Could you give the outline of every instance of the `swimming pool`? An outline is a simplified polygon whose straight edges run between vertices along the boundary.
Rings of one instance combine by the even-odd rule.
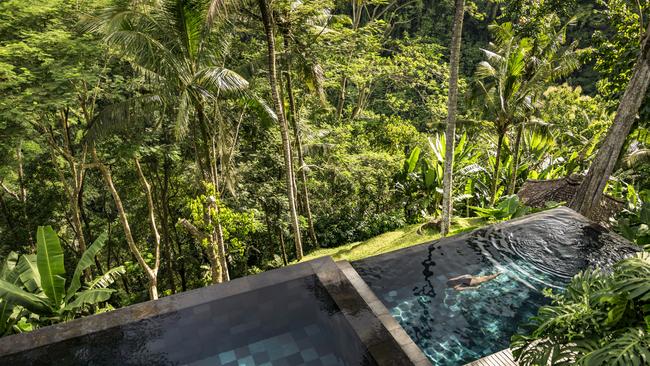
[[[558,208],[501,224],[494,225],[474,232],[353,262],[354,268],[434,365],[445,366],[459,366],[508,347],[510,336],[516,332],[517,326],[536,313],[537,309],[548,302],[540,292],[545,288],[562,289],[574,274],[589,266],[607,266],[638,249],[625,240],[588,221],[583,217],[566,208]],[[482,275],[498,273],[503,274],[473,290],[458,291],[447,286],[447,279],[463,274]]]

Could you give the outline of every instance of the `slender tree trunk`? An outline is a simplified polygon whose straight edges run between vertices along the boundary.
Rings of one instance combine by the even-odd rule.
[[[155,281],[157,285],[158,272],[160,267],[161,241],[161,236],[160,236],[155,215],[155,207],[151,190],[151,186],[147,180],[143,172],[140,164],[137,158],[134,160],[139,177],[145,191],[148,210],[148,214],[154,240],[154,266],[151,270]],[[157,299],[157,288],[155,294]]]
[[[514,147],[513,166],[512,173],[510,179],[508,190],[508,195],[514,194],[516,189],[517,173],[518,173],[520,156],[521,142],[524,126],[521,122],[517,128],[515,143]]]
[[[215,187],[215,193],[217,196],[212,200],[213,208],[216,213],[215,235],[217,244],[217,251],[222,271],[222,276],[221,281],[225,282],[230,280],[227,258],[226,248],[221,221],[220,210],[220,191],[219,178],[217,166],[216,149],[215,137],[211,136],[211,151],[212,157],[211,162],[213,165],[213,183]]]
[[[336,116],[337,120],[341,120],[344,107],[346,95],[347,81],[347,77],[343,76],[341,80],[340,87],[341,88],[339,96],[337,105]]]
[[[298,114],[293,89],[293,84],[292,80],[290,59],[287,56],[287,63],[286,67],[287,71],[286,81],[290,110],[290,117],[294,132],[297,156],[299,166],[298,170],[301,180],[302,196],[304,212],[307,218],[309,229],[309,235],[314,247],[318,247],[318,243],[315,231],[310,202],[309,194],[307,185],[306,166],[304,159],[301,132],[298,120]],[[288,37],[288,33],[283,36],[284,42],[285,50],[289,50]]]
[[[363,109],[364,103],[365,105],[365,100],[367,93],[366,88],[364,87],[360,87],[359,86],[358,91],[357,101],[352,111],[350,118],[352,120],[354,120],[357,116]]]
[[[280,243],[282,256],[283,262],[285,266],[288,265],[288,259],[285,245],[283,232],[282,228],[278,228],[279,234]]]
[[[570,207],[588,217],[592,217],[592,213],[600,206],[600,202],[610,176],[613,172],[618,158],[633,125],[638,116],[638,112],[645,98],[650,81],[650,24],[649,24],[629,83],[621,100],[614,120],[586,176],[571,203]]]
[[[496,200],[496,195],[498,186],[499,178],[499,174],[501,159],[502,147],[505,131],[499,131],[497,146],[496,157],[493,175],[493,179],[492,186],[490,204],[494,204]]]
[[[453,214],[453,200],[452,196],[455,141],[456,120],[458,92],[458,79],[462,30],[464,14],[464,0],[455,0],[455,10],[450,57],[450,75],[447,107],[448,111],[446,131],[446,147],[443,180],[443,193],[441,230],[443,237],[449,233],[451,224],[451,218]]]
[[[22,142],[20,142],[18,146],[16,151],[18,166],[19,190],[20,199],[22,208],[22,213],[24,222],[27,228],[28,238],[28,243],[30,247],[35,248],[29,217],[27,211],[27,192],[25,184],[24,170],[23,167]]]
[[[113,198],[125,235],[128,247],[145,273],[149,282],[148,287],[149,296],[152,301],[158,298],[157,283],[157,268],[155,268],[156,271],[149,267],[140,252],[134,240],[127,216],[120,197],[114,185],[110,171],[98,158],[95,148],[93,146],[92,151],[93,158],[98,167]],[[157,256],[156,262],[160,261],[158,255]],[[156,250],[157,254],[160,252]]]
[[[219,216],[220,209],[218,203],[214,208],[217,214],[213,232],[210,236],[209,244],[211,247],[209,251],[211,260],[212,267],[217,265],[221,268],[213,268],[212,271],[213,278],[212,279],[213,283],[218,283],[230,280],[229,276],[222,228]],[[205,112],[202,105],[198,104],[197,109],[201,131],[203,138],[206,163],[210,170],[209,181],[214,188],[217,195],[219,192],[219,180],[216,156],[216,148],[213,134],[209,132],[205,117]],[[214,252],[217,257],[211,257]],[[218,278],[213,277],[218,273]],[[206,210],[213,209],[206,207]]]
[[[273,28],[273,22],[271,18],[271,14],[268,7],[267,0],[258,0],[258,2],[266,34],[268,51],[269,81],[273,102],[280,127],[284,157],[287,191],[287,196],[289,201],[290,219],[293,232],[297,260],[301,260],[303,256],[303,250],[301,238],[300,229],[296,207],[293,183],[293,174],[289,135],[288,127],[279,95],[279,90],[277,80],[276,57],[275,42]]]

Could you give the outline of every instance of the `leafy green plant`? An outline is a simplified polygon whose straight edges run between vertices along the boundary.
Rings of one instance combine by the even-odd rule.
[[[629,240],[639,245],[646,246],[646,249],[650,249],[650,191],[646,190],[637,194],[632,185],[627,185],[627,206],[613,221],[613,227],[617,232]]]
[[[94,258],[106,243],[107,235],[103,234],[83,253],[73,273],[69,284],[66,289],[66,273],[63,250],[55,231],[49,226],[39,226],[37,232],[37,253],[19,256],[15,253],[11,253],[0,274],[0,327],[6,332],[11,330],[20,331],[26,328],[15,326],[16,322],[25,321],[38,325],[68,320],[79,316],[91,307],[108,300],[115,290],[107,288],[125,271],[122,266],[114,268],[82,285],[82,276],[94,263]],[[25,314],[29,315],[29,321],[24,318]]]
[[[405,199],[407,207],[407,218],[414,222],[414,216],[418,218],[438,212],[438,207],[442,199],[443,174],[445,151],[445,134],[437,134],[427,140],[429,149],[423,152],[418,146],[413,149],[403,163],[403,168],[397,178],[397,188]],[[473,190],[474,185],[467,186],[467,182],[472,180],[472,176],[485,170],[477,163],[481,156],[478,149],[470,143],[468,134],[466,132],[459,136],[454,153],[454,176],[457,182],[453,185],[459,189],[454,195],[457,201],[462,201],[473,197],[472,193],[466,193]]]
[[[562,294],[555,294],[550,290],[544,291],[552,300],[552,305],[541,308],[536,316],[531,319],[530,323],[523,326],[523,331],[512,337],[511,346],[514,356],[520,365],[572,365],[576,364],[589,366],[606,365],[650,365],[650,253],[643,252],[615,264],[612,274],[599,270],[587,270],[575,276]]]
[[[470,208],[474,210],[479,217],[490,218],[498,220],[507,220],[525,215],[530,212],[530,208],[522,204],[519,200],[518,196],[514,195],[504,197],[496,206],[490,208],[486,208],[471,206]]]

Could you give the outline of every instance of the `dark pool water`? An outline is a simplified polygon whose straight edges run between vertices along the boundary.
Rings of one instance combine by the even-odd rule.
[[[561,291],[573,275],[589,266],[606,267],[637,250],[626,241],[589,222],[569,209],[559,208],[530,216],[516,221],[491,226],[471,233],[354,262],[353,266],[435,366],[455,366],[464,364],[508,347],[510,336],[516,332],[519,325],[534,315],[539,307],[548,302],[540,292],[546,287]],[[486,275],[498,272],[503,274],[473,290],[457,291],[447,286],[447,279],[463,274]]]
[[[114,365],[269,366],[338,366],[377,365],[358,338],[329,294],[314,275],[274,285],[185,309],[162,316],[146,319],[126,325],[0,358],[0,365],[55,365],[59,366]]]

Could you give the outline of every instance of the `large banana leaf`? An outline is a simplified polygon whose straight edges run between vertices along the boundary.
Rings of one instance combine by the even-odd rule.
[[[3,280],[0,280],[0,298],[9,303],[21,305],[31,311],[39,314],[50,311],[50,308],[45,300],[35,295],[21,289],[13,284]]]
[[[0,272],[0,278],[10,283],[15,284],[20,281],[18,273],[15,269],[19,257],[17,252],[10,252],[5,263],[5,264]],[[0,336],[6,333],[8,322],[14,307],[14,304],[5,299],[0,298]]]
[[[31,254],[29,255],[22,255],[19,260],[14,272],[19,276],[20,280],[27,291],[32,293],[37,292],[41,292],[41,281],[39,272],[37,266],[36,260],[36,255]]]
[[[98,252],[104,247],[107,242],[107,233],[102,233],[95,241],[83,254],[77,265],[65,298],[66,302],[70,300],[81,286],[80,278],[84,270],[88,268],[94,264],[94,259]]]
[[[93,289],[80,292],[76,294],[75,300],[69,303],[64,307],[63,311],[73,311],[85,305],[93,305],[105,301],[109,299],[111,295],[115,290],[111,289],[100,288],[98,289]]]
[[[37,265],[38,271],[41,277],[41,286],[46,296],[50,299],[53,304],[60,304],[65,292],[65,278],[61,275],[65,275],[64,258],[63,251],[58,238],[54,230],[49,226],[39,226],[37,232]]]
[[[14,307],[14,305],[6,300],[0,299],[0,336],[4,335],[7,330],[9,319]]]

